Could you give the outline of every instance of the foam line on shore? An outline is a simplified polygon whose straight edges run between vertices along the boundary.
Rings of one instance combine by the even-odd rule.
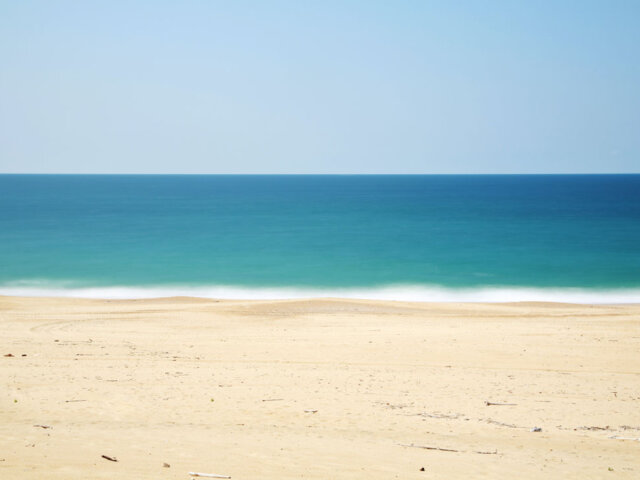
[[[326,288],[271,287],[162,285],[150,286],[119,286],[79,287],[67,282],[54,283],[46,282],[15,282],[11,284],[0,285],[0,295],[15,296],[89,298],[122,299],[154,298],[184,296],[223,299],[247,299],[264,300],[329,297],[380,300],[435,302],[484,302],[493,303],[502,302],[535,301],[593,304],[640,303],[640,288],[613,289],[556,288],[496,287],[453,288],[429,285],[397,285],[376,287]]]

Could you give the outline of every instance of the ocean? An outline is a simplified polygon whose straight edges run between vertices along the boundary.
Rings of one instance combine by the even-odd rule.
[[[640,175],[113,175],[0,175],[0,294],[125,298],[188,295],[222,298],[258,298],[337,297],[433,301],[511,301],[542,300],[593,303],[640,302]]]

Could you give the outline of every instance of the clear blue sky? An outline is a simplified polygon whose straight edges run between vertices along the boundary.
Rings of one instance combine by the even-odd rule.
[[[541,173],[640,172],[640,1],[375,1],[101,1],[20,1],[0,2],[0,173]]]

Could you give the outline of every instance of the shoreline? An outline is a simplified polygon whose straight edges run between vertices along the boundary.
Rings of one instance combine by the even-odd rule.
[[[0,477],[29,479],[134,478],[185,479],[190,471],[218,473],[237,479],[279,479],[495,478],[588,478],[609,475],[612,468],[617,478],[636,478],[640,470],[640,409],[640,305],[585,305],[546,303],[418,303],[344,299],[236,300],[173,298],[127,300],[0,297],[0,323],[3,333],[0,362]],[[118,462],[106,461],[101,455],[117,458]]]
[[[640,287],[614,288],[538,287],[487,286],[477,287],[444,287],[436,285],[393,285],[373,287],[258,287],[215,285],[163,285],[80,287],[22,283],[18,282],[16,284],[0,285],[0,296],[31,298],[84,298],[107,299],[147,299],[177,297],[187,297],[226,300],[279,300],[337,298],[376,301],[391,301],[437,303],[492,303],[537,302],[587,304],[640,304]]]
[[[260,298],[227,298],[181,295],[173,295],[153,297],[120,298],[114,297],[90,297],[19,295],[7,295],[0,293],[0,301],[4,299],[10,301],[36,301],[40,300],[54,302],[60,301],[79,302],[85,301],[92,302],[146,302],[150,303],[181,302],[241,303],[279,303],[302,302],[357,302],[383,305],[404,304],[414,304],[418,306],[430,307],[465,305],[492,306],[524,306],[528,305],[537,306],[570,306],[578,308],[583,307],[640,307],[640,301],[634,302],[600,303],[584,303],[561,301],[537,300],[474,301],[438,301],[379,299],[331,296],[321,297]]]

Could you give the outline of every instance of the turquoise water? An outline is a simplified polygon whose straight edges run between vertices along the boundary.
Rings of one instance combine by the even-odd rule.
[[[640,301],[640,175],[268,176],[0,175],[0,294],[42,294],[121,297],[175,294],[252,298],[321,295],[429,300],[484,299],[583,299],[587,301]]]

